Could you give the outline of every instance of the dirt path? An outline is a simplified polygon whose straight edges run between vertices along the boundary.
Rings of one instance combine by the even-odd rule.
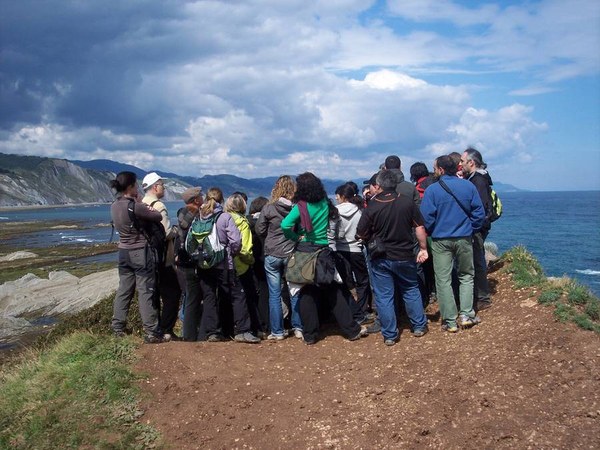
[[[437,321],[430,324],[431,332],[422,338],[413,338],[405,328],[398,345],[387,348],[378,334],[350,343],[334,333],[310,348],[296,339],[252,345],[233,343],[172,343],[141,347],[139,369],[149,377],[141,384],[147,397],[143,419],[163,432],[168,449],[216,448],[521,448],[600,448],[600,340],[597,335],[554,321],[550,308],[537,305],[529,290],[514,291],[506,275],[492,274],[492,282],[497,285],[494,307],[481,313],[484,322],[476,328],[453,335],[441,332]]]

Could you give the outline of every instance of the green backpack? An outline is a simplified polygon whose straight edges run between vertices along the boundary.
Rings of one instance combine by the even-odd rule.
[[[206,219],[196,217],[190,226],[186,239],[185,249],[200,269],[208,269],[215,266],[225,259],[225,246],[219,241],[216,226],[216,222],[221,213],[219,212]]]

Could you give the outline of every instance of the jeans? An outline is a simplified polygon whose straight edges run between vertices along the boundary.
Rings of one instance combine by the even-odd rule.
[[[475,313],[473,309],[473,283],[474,275],[472,237],[462,238],[432,239],[432,252],[435,274],[437,296],[442,320],[449,325],[455,325],[458,314],[475,317]],[[459,284],[460,313],[457,309],[452,286],[452,271],[455,260]]]
[[[281,289],[282,277],[285,270],[287,259],[266,255],[264,264],[269,292],[269,309],[270,327],[272,335],[284,336],[283,313],[281,303]],[[291,317],[292,327],[295,329],[303,330],[298,307],[298,295],[291,297],[291,307],[292,305]]]
[[[397,339],[399,334],[397,327],[397,322],[394,303],[394,281],[397,281],[409,320],[413,331],[424,329],[427,325],[427,319],[425,315],[418,282],[416,262],[412,260],[406,261],[389,260],[381,258],[371,261],[373,287],[375,294],[375,299],[384,339]]]

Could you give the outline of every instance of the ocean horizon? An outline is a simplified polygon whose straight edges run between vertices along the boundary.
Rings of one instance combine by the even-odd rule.
[[[497,243],[500,254],[518,245],[524,245],[539,261],[548,277],[568,276],[589,287],[596,295],[600,297],[600,191],[517,191],[499,193],[503,206],[503,216],[493,224],[487,241]],[[85,204],[38,208],[22,208],[0,211],[0,222],[41,220],[46,221],[73,221],[81,224],[81,229],[51,230],[28,234],[5,243],[25,248],[76,243],[85,244],[107,242],[111,239],[110,204]],[[183,206],[182,202],[166,202],[172,221],[176,222],[176,211]],[[106,261],[117,257],[113,254],[101,257]],[[115,234],[113,240],[119,239]]]

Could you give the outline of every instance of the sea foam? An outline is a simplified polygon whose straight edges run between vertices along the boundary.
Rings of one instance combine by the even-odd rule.
[[[586,275],[593,275],[598,276],[600,275],[600,271],[593,270],[589,269],[581,270],[576,269],[576,272]]]

